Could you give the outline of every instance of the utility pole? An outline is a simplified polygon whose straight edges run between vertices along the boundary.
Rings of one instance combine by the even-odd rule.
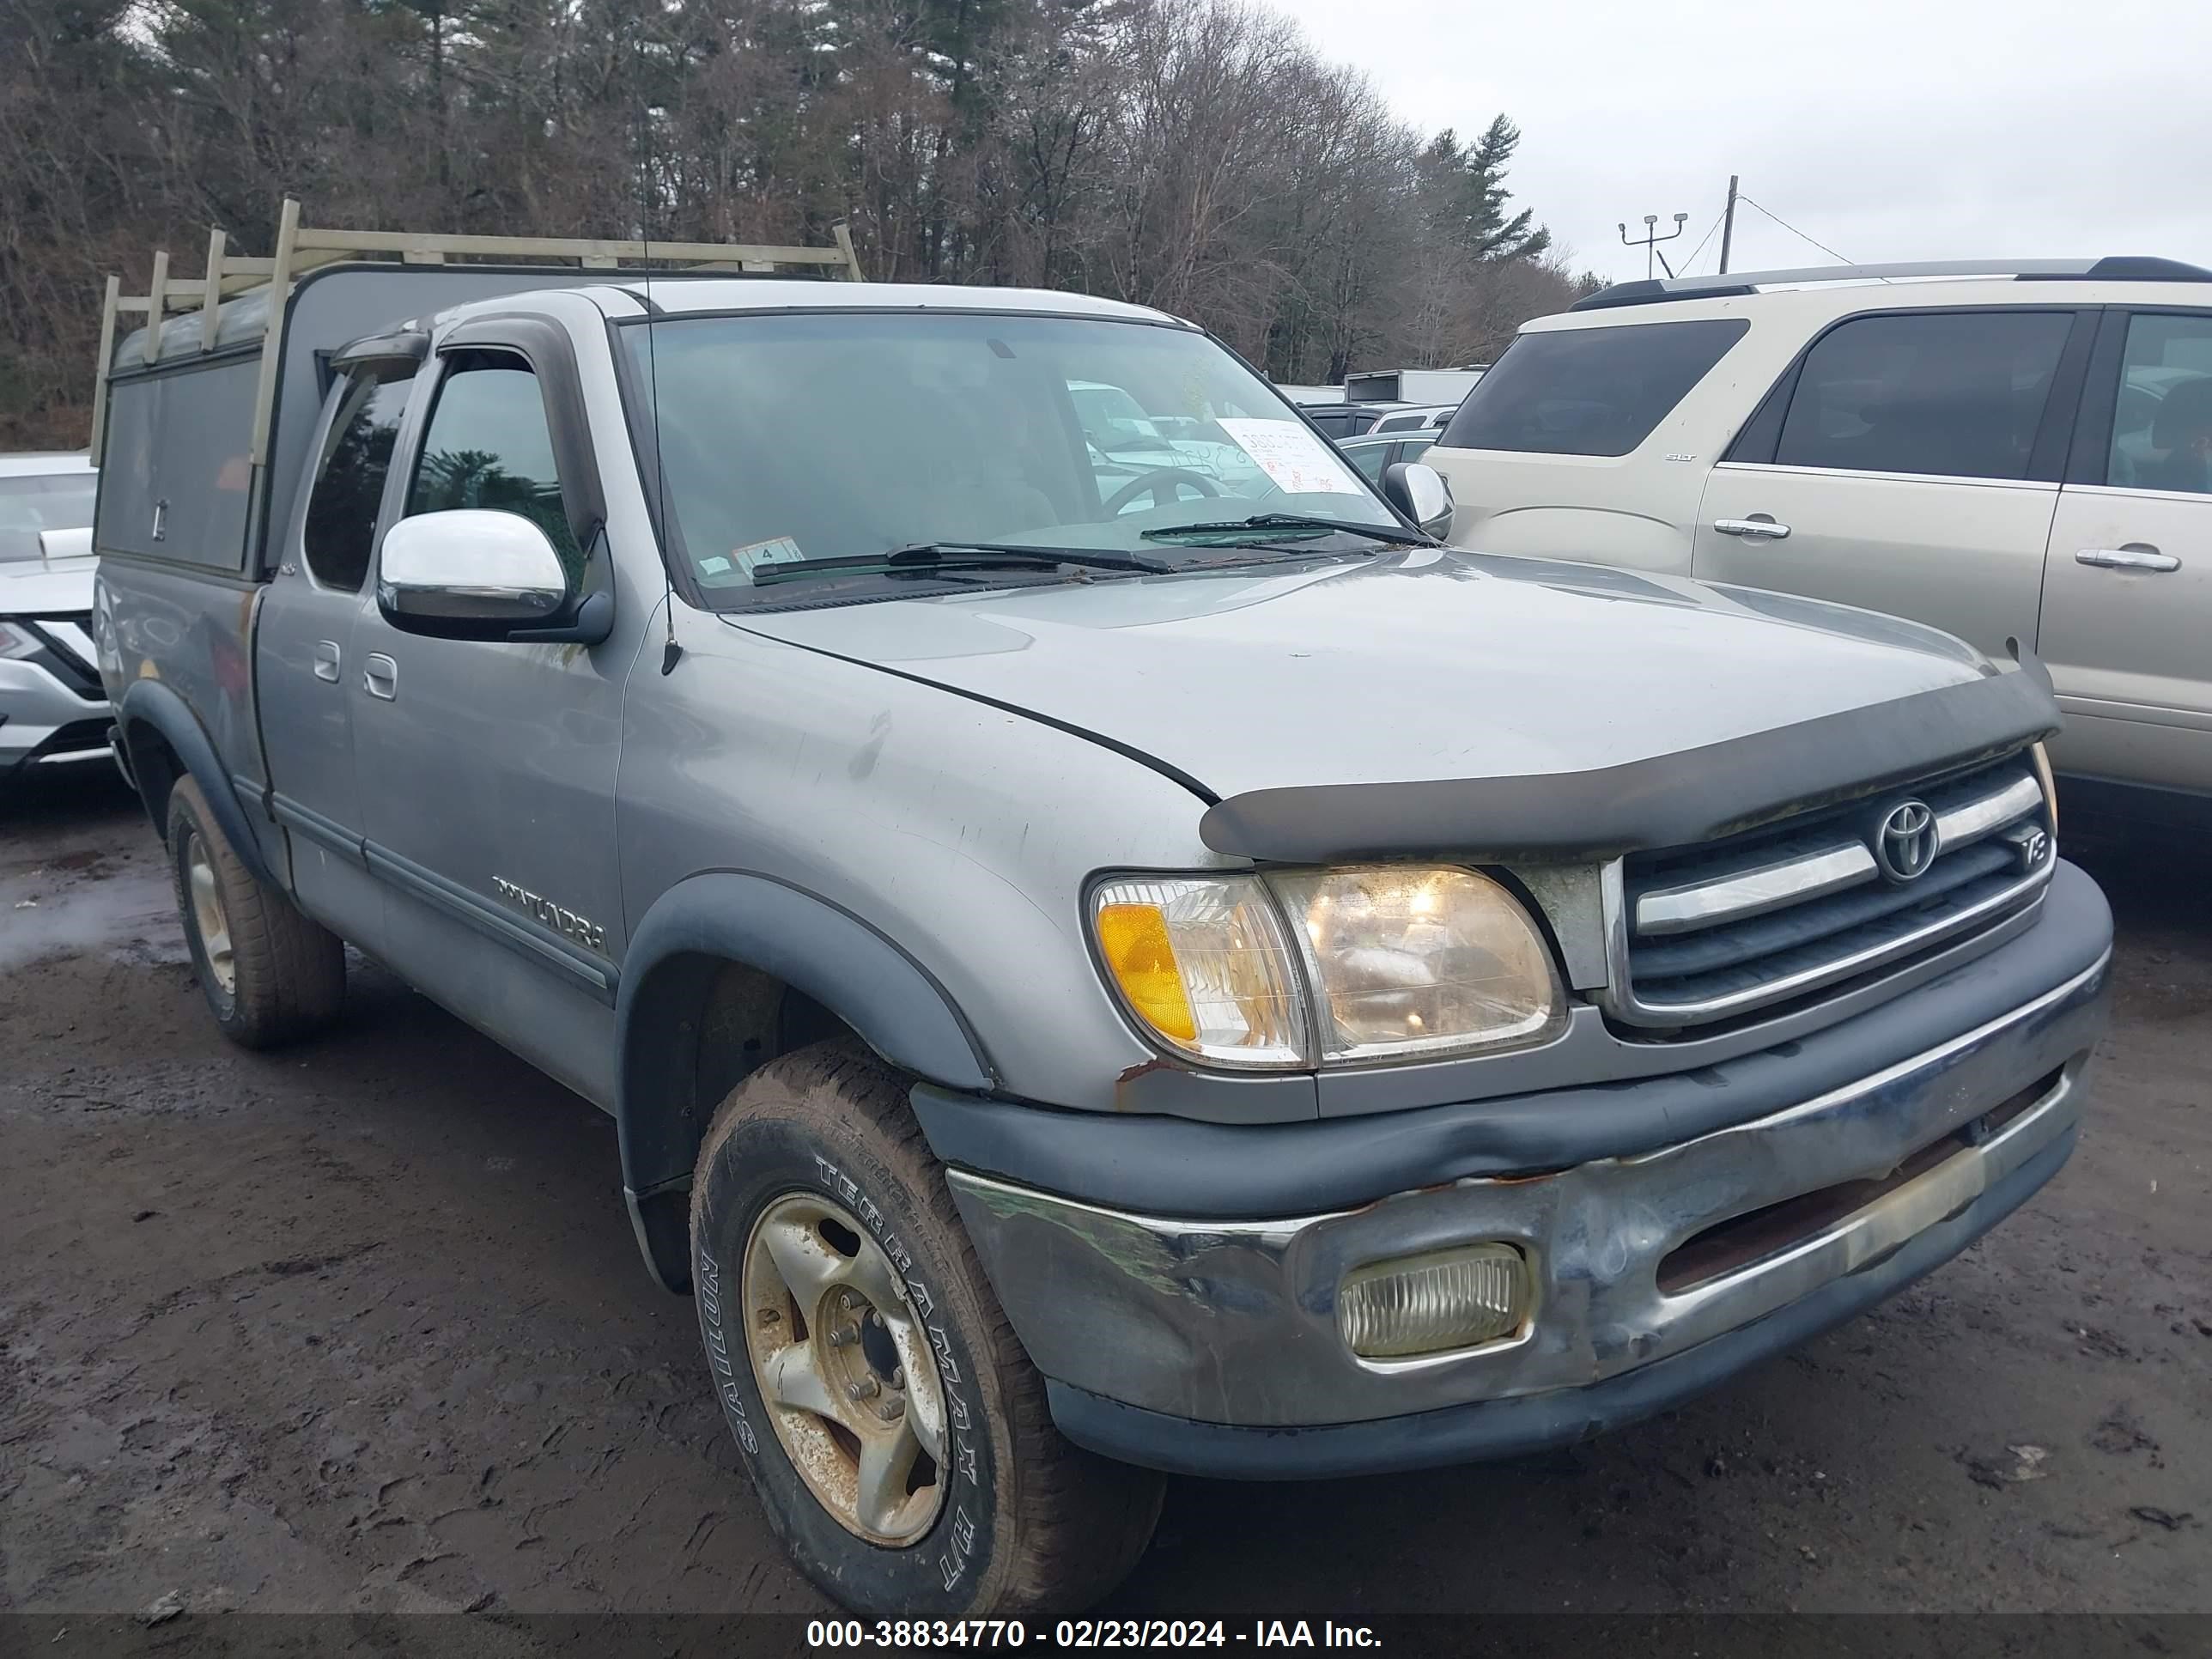
[[[1722,248],[1720,252],[1718,270],[1723,275],[1729,270],[1734,222],[1738,195],[1739,176],[1732,174],[1729,179],[1723,220]]]
[[[1630,239],[1625,222],[1618,226],[1623,245],[1630,246],[1644,246],[1647,251],[1647,281],[1650,278],[1656,243],[1677,238],[1683,234],[1688,215],[1679,212],[1674,215],[1674,230],[1663,235],[1656,232],[1657,215],[1646,215],[1643,216],[1647,235],[1639,239]]]

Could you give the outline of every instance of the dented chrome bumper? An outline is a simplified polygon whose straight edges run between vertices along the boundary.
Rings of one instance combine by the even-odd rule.
[[[1556,1421],[1601,1427],[1607,1412],[1576,1410],[1573,1397],[1721,1346],[1716,1340],[1863,1282],[1869,1300],[1944,1260],[2048,1177],[2071,1147],[2087,1063],[2105,1024],[2108,954],[2043,995],[1948,1041],[1800,1104],[1636,1157],[1597,1160],[1547,1174],[1462,1180],[1332,1213],[1230,1222],[1127,1214],[956,1169],[951,1188],[1012,1322],[1054,1389],[1055,1409],[1076,1438],[1163,1467],[1262,1474],[1233,1458],[1151,1450],[1095,1428],[1095,1419],[1263,1431],[1283,1453],[1309,1425],[1347,1431],[1486,1402],[1569,1401]],[[1346,1273],[1375,1261],[1489,1239],[1518,1245],[1534,1278],[1534,1305],[1518,1334],[1476,1349],[1408,1360],[1363,1360],[1340,1336],[1335,1298]],[[1339,1458],[1313,1474],[1418,1462],[1401,1449],[1389,1456]],[[1436,1461],[1484,1454],[1442,1435]],[[1068,1401],[1086,1402],[1094,1432],[1066,1421]],[[1770,1208],[1818,1194],[1792,1212]]]

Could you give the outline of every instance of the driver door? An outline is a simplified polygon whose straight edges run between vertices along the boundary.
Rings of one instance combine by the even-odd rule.
[[[595,1102],[612,1099],[614,967],[624,944],[613,811],[624,677],[637,645],[635,624],[597,646],[434,638],[398,629],[372,603],[360,615],[350,653],[358,769],[371,866],[385,884],[386,958],[419,988]],[[397,518],[459,507],[515,512],[545,528],[577,583],[587,558],[609,557],[604,538],[593,550],[578,549],[567,521],[556,453],[590,453],[582,445],[557,451],[540,380],[526,355],[476,344],[442,354],[432,403],[411,454]]]

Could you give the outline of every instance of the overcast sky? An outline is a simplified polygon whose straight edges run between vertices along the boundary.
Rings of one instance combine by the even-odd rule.
[[[2206,0],[1587,0],[1582,4],[1480,3],[1479,0],[1267,0],[1297,20],[1322,55],[1364,70],[1401,117],[1420,128],[1478,131],[1502,110],[1524,133],[1509,185],[1586,267],[1616,279],[1644,275],[1644,252],[1620,246],[1618,222],[1641,236],[1644,213],[1690,215],[1685,238],[1662,247],[1677,269],[1719,215],[1731,171],[1752,198],[1852,261],[2154,253],[2212,265],[2212,4]],[[1739,207],[1732,270],[1770,269],[1829,261],[1752,209]],[[1714,234],[1693,269],[1715,270],[1720,238]]]

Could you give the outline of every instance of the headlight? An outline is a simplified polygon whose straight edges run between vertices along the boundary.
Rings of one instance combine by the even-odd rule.
[[[1565,1021],[1565,1007],[1547,949],[1518,902],[1494,880],[1466,869],[1374,866],[1283,877],[1276,880],[1322,1002],[1320,1025],[1323,1059],[1338,1061],[1401,1059],[1543,1041]]]
[[[40,641],[27,630],[11,623],[0,620],[0,659],[26,659],[37,655],[43,649]]]
[[[1103,882],[1092,895],[1091,924],[1106,972],[1139,1023],[1174,1048],[1218,1064],[1270,1068],[1418,1058],[1546,1041],[1565,1024],[1565,1006],[1544,943],[1517,902],[1495,881],[1467,869],[1372,866],[1270,877],[1121,878]],[[1309,1012],[1308,984],[1320,1005]]]
[[[1308,1065],[1304,1000],[1296,983],[1296,970],[1275,906],[1255,878],[1115,879],[1100,884],[1092,896],[1092,923],[1102,959],[1133,1014],[1154,1034],[1181,1050],[1219,1063],[1263,1067]]]

